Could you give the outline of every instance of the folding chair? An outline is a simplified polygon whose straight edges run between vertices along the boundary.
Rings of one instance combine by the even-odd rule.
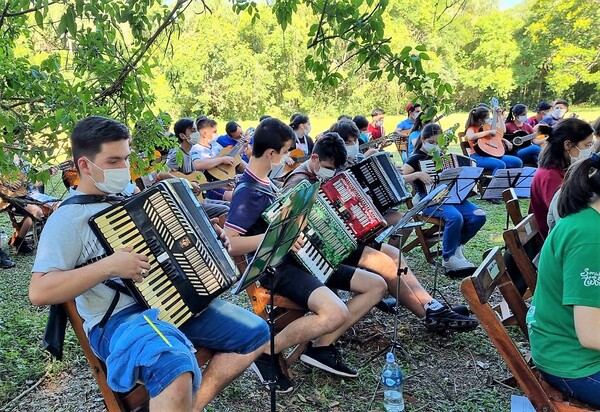
[[[595,411],[595,409],[578,401],[571,400],[543,380],[540,373],[535,367],[530,365],[509,334],[496,313],[490,305],[490,297],[497,288],[501,293],[515,317],[517,323],[524,335],[524,340],[528,342],[528,335],[526,321],[527,306],[509,277],[506,271],[500,248],[496,247],[491,250],[473,275],[463,280],[461,284],[461,291],[473,312],[507,365],[520,387],[529,399],[537,411],[558,412]]]
[[[115,412],[142,411],[148,410],[149,399],[149,395],[144,385],[139,384],[127,393],[120,393],[111,390],[107,382],[107,374],[105,365],[93,352],[83,328],[83,322],[77,311],[74,300],[63,304],[65,311],[91,369],[103,397],[108,412]],[[203,365],[208,362],[214,353],[208,349],[198,347],[195,355],[199,365]]]
[[[437,243],[442,241],[443,237],[444,223],[443,219],[425,216],[418,214],[413,220],[422,222],[428,227],[422,226],[417,226],[415,229],[416,238],[404,245],[402,249],[403,253],[406,253],[418,246],[420,246],[428,263],[433,264],[435,258],[441,254],[440,248],[433,248]],[[407,209],[413,208],[412,200],[410,199],[406,201]]]
[[[535,292],[537,277],[537,265],[535,261],[541,251],[544,241],[534,216],[535,215],[531,214],[524,218],[515,228],[504,231],[503,236],[508,250],[511,254],[517,265],[526,283],[532,294]]]
[[[513,187],[502,191],[502,197],[506,207],[508,217],[514,226],[518,225],[523,219],[523,215],[520,208],[519,204],[519,200]],[[508,223],[508,218],[506,222]],[[508,230],[508,224],[507,228]]]

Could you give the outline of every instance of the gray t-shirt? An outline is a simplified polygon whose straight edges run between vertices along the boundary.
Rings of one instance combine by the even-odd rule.
[[[37,253],[32,271],[44,273],[52,271],[63,271],[70,270],[96,257],[100,256],[106,252],[89,226],[88,221],[91,216],[109,206],[109,203],[93,203],[84,205],[78,204],[66,205],[58,208],[49,218],[40,237]],[[76,298],[76,303],[79,314],[84,320],[84,329],[88,334],[92,327],[98,324],[106,312],[116,292],[103,284],[98,284]],[[113,313],[116,313],[134,304],[135,300],[129,296],[122,294]],[[70,195],[84,194],[73,190]],[[121,283],[119,278],[112,279]]]

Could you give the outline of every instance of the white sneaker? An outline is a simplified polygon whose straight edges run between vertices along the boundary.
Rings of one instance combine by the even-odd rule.
[[[475,267],[477,266],[467,260],[463,253],[463,251],[464,245],[460,245],[456,250],[454,256],[468,263],[468,267]]]
[[[456,250],[454,255],[460,259],[466,260],[466,259],[463,253],[463,245],[459,245],[459,246]]]
[[[442,266],[447,269],[454,270],[467,268],[475,266],[473,265],[465,259],[461,259],[454,255],[455,256],[451,256],[448,260],[443,259]]]

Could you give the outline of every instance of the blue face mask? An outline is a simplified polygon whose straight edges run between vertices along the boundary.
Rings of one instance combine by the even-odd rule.
[[[368,135],[365,131],[365,133],[360,133],[359,139],[364,142],[367,142],[368,140]]]

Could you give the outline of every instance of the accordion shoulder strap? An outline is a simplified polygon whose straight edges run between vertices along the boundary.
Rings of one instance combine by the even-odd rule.
[[[86,195],[75,195],[68,198],[62,201],[59,207],[72,204],[81,204],[102,203],[107,202],[112,203],[120,201],[125,198],[118,196],[91,195],[84,194]]]

